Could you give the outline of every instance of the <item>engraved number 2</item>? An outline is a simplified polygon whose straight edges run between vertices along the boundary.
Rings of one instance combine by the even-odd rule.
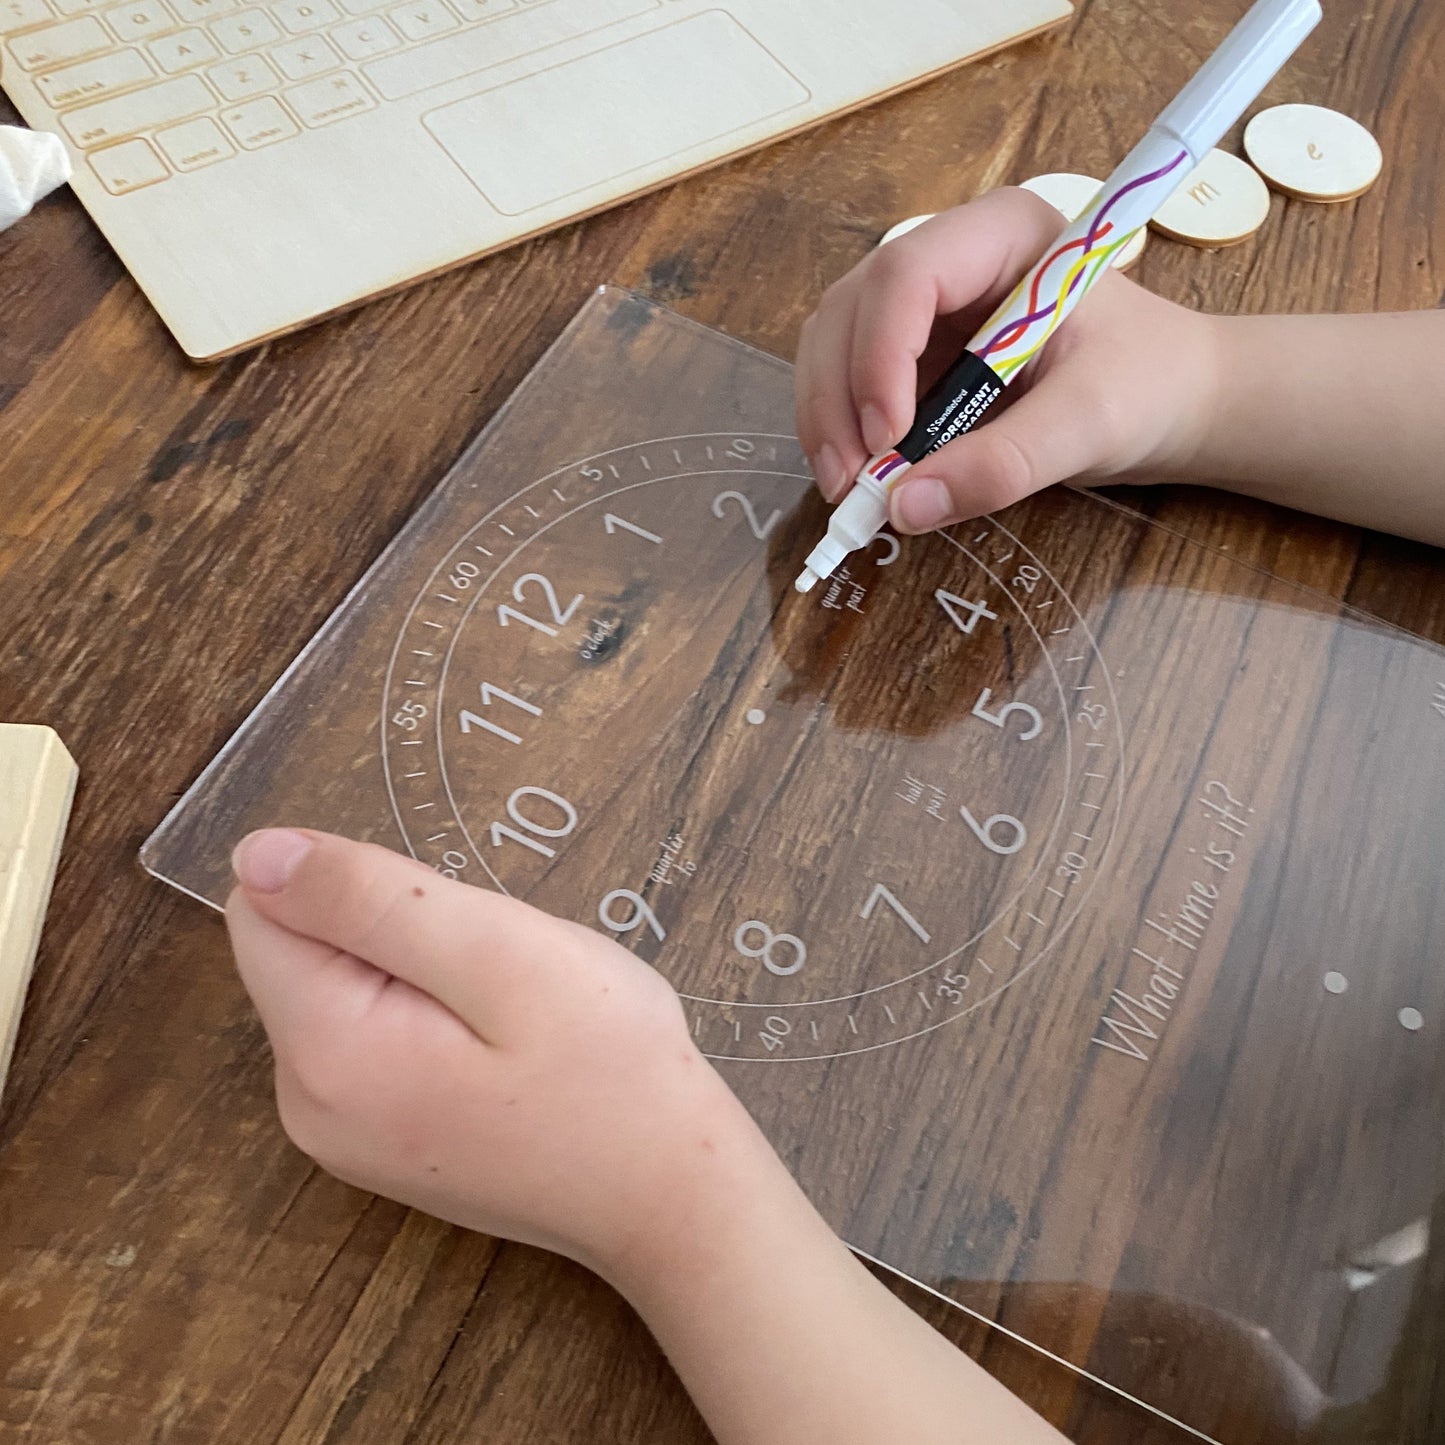
[[[719,493],[714,499],[712,505],[713,516],[725,521],[725,503],[732,501],[737,503],[743,511],[751,531],[757,539],[765,541],[769,536],[781,518],[782,514],[781,510],[775,509],[765,521],[760,522],[752,501],[741,492],[729,490]]]

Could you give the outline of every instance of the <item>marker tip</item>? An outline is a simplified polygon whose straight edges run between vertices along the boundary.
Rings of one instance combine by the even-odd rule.
[[[807,593],[815,586],[820,579],[819,575],[810,567],[805,567],[796,580],[795,584],[796,590],[800,593]]]

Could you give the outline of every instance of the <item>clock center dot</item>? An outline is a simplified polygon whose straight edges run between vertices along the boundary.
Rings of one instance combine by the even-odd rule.
[[[754,708],[747,711],[745,715],[745,720],[752,725],[758,725],[765,721],[766,715],[762,709]]]

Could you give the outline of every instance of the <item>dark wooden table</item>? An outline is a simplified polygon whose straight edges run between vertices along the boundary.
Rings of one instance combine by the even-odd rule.
[[[888,223],[1045,170],[1105,171],[1244,7],[1236,0],[1187,6],[1084,0],[1068,28],[801,138],[211,369],[188,366],[75,201],[60,196],[0,240],[0,719],[51,723],[77,756],[83,779],[0,1121],[0,1439],[61,1445],[119,1442],[687,1442],[707,1437],[666,1363],[621,1300],[580,1270],[542,1253],[461,1233],[330,1180],[290,1147],[274,1120],[265,1041],[232,970],[218,920],[139,872],[139,843],[600,281],[615,280],[785,357],[820,290],[865,253]],[[1379,0],[1367,7],[1339,4],[1268,98],[1332,104],[1370,125],[1387,154],[1385,178],[1362,200],[1331,209],[1275,199],[1267,228],[1245,246],[1210,255],[1155,239],[1135,275],[1159,293],[1214,311],[1414,309],[1445,304],[1445,11],[1431,0]],[[1200,491],[1165,489],[1128,498],[1193,536],[1445,643],[1445,558],[1439,552]],[[908,1301],[1079,1441],[1176,1441],[1179,1432],[901,1283]],[[1441,1352],[1424,1350],[1348,1438],[1422,1443],[1445,1438]],[[1265,1420],[1250,1440],[1279,1439]]]

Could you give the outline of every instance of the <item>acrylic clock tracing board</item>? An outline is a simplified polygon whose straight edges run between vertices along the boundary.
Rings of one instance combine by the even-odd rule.
[[[858,1249],[1213,1439],[1268,1411],[1356,1403],[1387,1387],[1392,1359],[1426,1300],[1431,1219],[1445,1182],[1441,858],[1445,813],[1445,653],[1087,496],[1058,488],[942,537],[877,543],[806,599],[790,586],[825,517],[791,429],[791,371],[782,363],[620,290],[599,292],[144,847],[154,874],[215,905],[225,897],[230,846],[251,827],[291,822],[373,839],[607,932],[657,966],[682,994],[690,1026],[840,1234]]]

